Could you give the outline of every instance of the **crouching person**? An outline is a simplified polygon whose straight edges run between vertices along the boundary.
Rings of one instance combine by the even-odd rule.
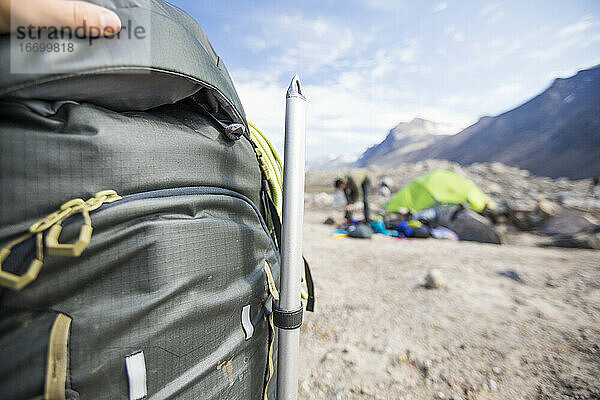
[[[368,198],[369,198],[371,183],[368,174],[364,171],[354,171],[344,178],[337,178],[334,183],[336,189],[343,191],[346,198],[347,203],[345,207],[345,217],[347,220],[351,220],[355,206],[355,203],[360,199],[362,191],[362,198],[364,206],[364,218],[365,222],[370,222],[370,212]]]

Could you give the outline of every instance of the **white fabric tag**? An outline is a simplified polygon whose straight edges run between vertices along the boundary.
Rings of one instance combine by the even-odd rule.
[[[126,366],[129,384],[129,400],[139,400],[143,399],[147,396],[146,375],[146,370],[145,359],[143,351],[138,352],[126,357]]]
[[[250,339],[253,335],[254,331],[254,328],[250,319],[250,312],[251,306],[247,305],[243,307],[242,312],[241,318],[242,322],[242,326],[244,330],[245,334],[245,340],[246,340]]]

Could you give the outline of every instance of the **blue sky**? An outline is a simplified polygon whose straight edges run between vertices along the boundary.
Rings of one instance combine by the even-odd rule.
[[[530,1],[394,1],[378,0],[318,1],[212,1],[170,0],[197,19],[230,72],[249,118],[264,130],[281,149],[283,138],[284,102],[285,91],[294,73],[299,74],[309,101],[307,128],[307,159],[346,153],[357,153],[382,139],[396,123],[420,117],[446,124],[448,133],[455,133],[486,115],[495,115],[514,107],[543,90],[557,77],[567,77],[580,70],[600,63],[600,0]]]

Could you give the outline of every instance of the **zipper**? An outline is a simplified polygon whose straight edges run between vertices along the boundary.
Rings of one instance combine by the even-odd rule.
[[[225,196],[237,199],[244,202],[252,208],[269,240],[274,253],[279,261],[279,255],[276,244],[262,215],[256,205],[247,196],[232,190],[210,186],[187,187],[163,189],[127,195],[122,197],[112,190],[99,192],[92,198],[86,202],[81,199],[74,199],[62,205],[60,209],[32,225],[26,234],[9,243],[7,247],[0,249],[0,286],[15,290],[20,290],[36,279],[43,265],[44,249],[48,250],[50,255],[58,255],[76,257],[80,255],[91,241],[93,228],[90,212],[100,208],[106,210],[121,204],[147,199],[166,198],[180,196],[209,195]],[[34,246],[36,255],[24,274],[19,275],[3,270],[2,266],[12,251],[31,240],[36,241]],[[57,242],[63,226],[72,224],[83,219],[83,223],[80,232],[79,239],[73,244],[61,244]],[[47,229],[46,246],[43,245],[44,233]]]
[[[106,210],[133,201],[156,198],[163,198],[181,196],[204,195],[218,195],[232,197],[243,201],[251,207],[257,216],[265,233],[268,235],[273,246],[275,246],[266,223],[257,206],[246,196],[238,192],[228,189],[211,186],[194,186],[192,187],[186,187],[163,189],[132,194],[123,196],[119,201],[112,203],[108,203],[103,206],[101,210]]]

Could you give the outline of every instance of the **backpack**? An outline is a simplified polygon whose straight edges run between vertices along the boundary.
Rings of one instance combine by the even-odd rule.
[[[279,222],[272,172],[267,164],[274,158],[252,140],[258,132],[250,129],[227,69],[196,22],[180,9],[160,0],[150,2],[107,0],[100,3],[116,11],[123,21],[145,22],[153,40],[142,46],[134,40],[94,39],[90,46],[87,40],[75,40],[73,53],[20,54],[22,65],[46,65],[50,73],[10,74],[9,37],[0,37],[0,181],[2,186],[0,222],[0,399],[166,399],[274,398],[276,350],[271,301],[277,295],[280,261],[274,228]]]

